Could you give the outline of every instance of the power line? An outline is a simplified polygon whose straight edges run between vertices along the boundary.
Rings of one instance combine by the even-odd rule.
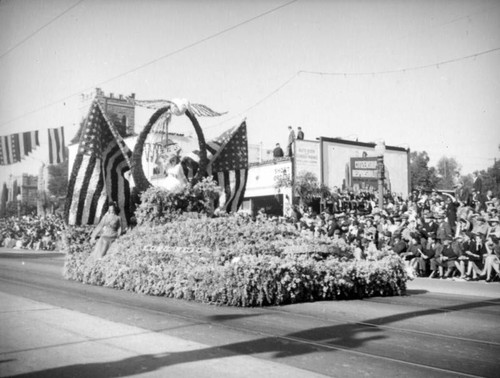
[[[253,105],[242,111],[236,115],[224,121],[206,128],[209,129],[222,125],[240,116],[244,113],[254,108],[262,103],[270,97],[278,92],[301,74],[337,76],[373,76],[381,74],[390,74],[418,70],[426,68],[438,67],[442,65],[458,62],[462,60],[473,58],[500,50],[500,47],[496,48],[458,58],[448,60],[426,65],[393,70],[381,71],[352,73],[344,72],[325,72],[313,71],[299,70],[291,77],[270,93]]]
[[[254,104],[236,115],[224,121],[206,128],[204,129],[210,129],[219,126],[228,122],[238,117],[256,107],[278,92],[292,81],[298,76],[299,72],[297,72],[291,77],[281,84],[281,85]]]
[[[81,3],[86,0],[80,0],[49,21],[36,30],[20,41],[6,51],[1,55],[0,54],[0,59],[4,57],[12,51],[19,47],[38,33],[63,16]]]
[[[258,19],[294,3],[299,0],[293,0],[286,3],[259,14],[253,17],[208,36],[190,44],[161,56],[120,74],[86,88],[78,91],[52,102],[4,122],[0,126],[5,125],[30,115],[57,104],[65,100],[69,99],[94,88],[139,70],[157,62],[187,50],[198,45],[235,29]]]
[[[430,64],[418,66],[404,68],[391,70],[380,71],[366,72],[330,72],[310,71],[302,70],[297,73],[301,74],[302,73],[307,74],[331,76],[369,76],[389,74],[405,72],[418,70],[435,67],[439,68],[440,66],[461,61],[468,59],[475,58],[479,56],[488,54],[500,50],[500,46],[492,49],[469,55],[458,58],[451,59]]]

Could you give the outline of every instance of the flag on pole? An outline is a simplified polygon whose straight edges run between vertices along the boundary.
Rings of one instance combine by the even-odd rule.
[[[248,147],[246,122],[244,121],[239,125],[228,130],[214,140],[207,143],[207,151],[209,162],[207,171],[214,179],[223,190],[223,192],[219,200],[219,208],[224,211],[229,212],[236,212],[241,205],[243,201],[248,175]]]
[[[66,158],[65,144],[64,133],[64,128],[62,125],[61,127],[48,129],[49,153],[49,164],[58,164],[64,162]]]
[[[94,100],[85,122],[77,154],[74,163],[68,186],[68,192],[66,200],[65,213],[66,220],[72,225],[96,224],[107,210],[109,200],[117,203],[123,227],[129,224],[131,213],[131,206],[130,185],[125,175],[130,169],[130,160],[132,153],[126,145],[113,124],[105,114],[98,100]]]
[[[12,134],[7,136],[0,136],[0,165],[7,165],[19,162],[31,153],[34,149],[40,145],[38,135],[38,131],[30,131],[28,132]]]

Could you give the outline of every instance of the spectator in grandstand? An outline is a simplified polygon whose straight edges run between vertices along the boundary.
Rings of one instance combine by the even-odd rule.
[[[390,248],[391,234],[389,231],[378,232],[378,239],[377,246],[380,251],[386,250]]]
[[[493,236],[497,237],[495,238],[500,238],[500,225],[499,223],[500,221],[498,217],[495,217],[488,220],[489,227],[487,233],[486,232],[486,237]]]
[[[400,256],[404,259],[406,266],[411,268],[415,270],[417,269],[422,252],[422,247],[420,244],[420,238],[418,232],[411,232],[409,236],[409,243],[406,252],[401,253]]]
[[[363,251],[360,245],[360,241],[358,238],[354,237],[353,236],[350,240],[350,245],[353,249],[353,251],[354,259],[358,261],[363,259]]]
[[[401,238],[401,234],[396,232],[393,236],[392,248],[393,252],[401,256],[401,254],[405,253],[407,250],[407,245]]]
[[[464,245],[465,241],[466,241],[464,235],[460,234],[461,235],[456,236],[452,242],[452,248],[457,258],[455,262],[455,266],[461,275],[457,278],[460,280],[464,280],[466,276],[466,271],[465,260],[468,260],[467,254],[464,253],[464,248],[468,248],[468,246]]]
[[[437,237],[441,242],[452,237],[452,230],[444,215],[440,214],[436,217],[438,221],[438,228],[436,232]]]
[[[408,219],[408,223],[402,232],[402,237],[406,242],[410,242],[412,238],[412,234],[414,234],[418,233],[417,226],[416,218],[412,217]]]
[[[472,232],[476,234],[482,234],[484,237],[487,233],[489,228],[484,217],[482,216],[473,216],[472,219]]]
[[[431,232],[427,234],[427,239],[421,239],[421,251],[417,257],[415,269],[419,276],[427,276],[430,267],[430,263],[431,259],[435,256],[437,245],[436,240],[435,233]]]
[[[440,260],[439,258],[438,263],[440,270],[440,276],[443,278],[450,278],[456,269],[456,265],[455,263],[458,257],[454,250],[452,246],[452,240],[451,236],[443,239],[443,249],[441,253]],[[442,273],[444,269],[444,274]]]
[[[431,233],[436,234],[436,233],[438,229],[438,224],[435,222],[435,218],[433,214],[428,211],[423,214],[424,216],[424,221],[421,230],[421,232],[424,237],[429,237],[427,236]]]
[[[430,251],[427,251],[427,254],[432,256],[430,259],[429,265],[431,272],[429,278],[443,277],[443,269],[441,265],[441,257],[444,246],[438,238],[434,235],[429,235],[430,245]]]
[[[483,264],[483,257],[485,250],[481,236],[473,233],[471,233],[471,237],[469,241],[463,245],[464,255],[467,256],[466,262],[467,266],[466,276],[465,279],[468,280],[476,280],[482,274]]]
[[[484,268],[482,272],[482,276],[485,276],[485,282],[492,282],[492,272],[495,271],[497,276],[500,276],[500,247],[499,240],[495,235],[490,235],[487,239],[485,244],[485,248],[486,252],[484,256]]]

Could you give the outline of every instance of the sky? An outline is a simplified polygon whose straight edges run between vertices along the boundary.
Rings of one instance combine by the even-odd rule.
[[[272,148],[275,143],[286,144],[289,125],[302,127],[306,138],[339,137],[367,142],[385,141],[387,145],[404,147],[414,151],[427,151],[434,166],[442,156],[456,158],[464,175],[491,166],[500,153],[500,0],[374,0],[370,1],[284,0],[231,1],[89,0],[0,0],[0,135],[40,129],[41,148],[21,163],[0,167],[0,176],[21,172],[36,173],[40,164],[48,158],[46,128],[65,126],[67,142],[77,132],[79,95],[98,87],[109,93],[128,95],[135,92],[137,100],[185,98],[228,114],[221,117],[199,119],[207,138],[214,137],[246,118],[250,143]],[[172,123],[172,131],[191,133],[188,121],[179,119]],[[135,127],[138,133],[144,123]]]

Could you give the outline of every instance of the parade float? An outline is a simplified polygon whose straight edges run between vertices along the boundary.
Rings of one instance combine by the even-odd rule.
[[[407,274],[400,258],[390,252],[380,252],[365,260],[355,260],[350,246],[325,238],[316,238],[300,232],[292,223],[266,219],[263,215],[256,218],[237,212],[243,199],[248,171],[248,147],[245,121],[226,131],[218,138],[207,142],[197,116],[221,116],[206,106],[177,100],[136,101],[136,104],[154,109],[154,113],[140,133],[133,151],[126,146],[113,124],[97,101],[91,106],[70,178],[65,214],[70,225],[64,239],[67,254],[64,271],[65,278],[88,284],[100,285],[139,293],[225,305],[244,306],[278,305],[308,301],[357,298],[404,294],[406,287]],[[194,128],[198,141],[198,150],[192,151],[168,150],[159,152],[157,160],[160,173],[168,173],[159,185],[153,185],[144,173],[143,158],[149,134],[170,125],[172,117],[187,116]],[[99,260],[89,258],[93,248],[89,236],[93,226],[106,210],[106,198],[118,203],[121,219],[127,231],[114,242],[106,255]]]

